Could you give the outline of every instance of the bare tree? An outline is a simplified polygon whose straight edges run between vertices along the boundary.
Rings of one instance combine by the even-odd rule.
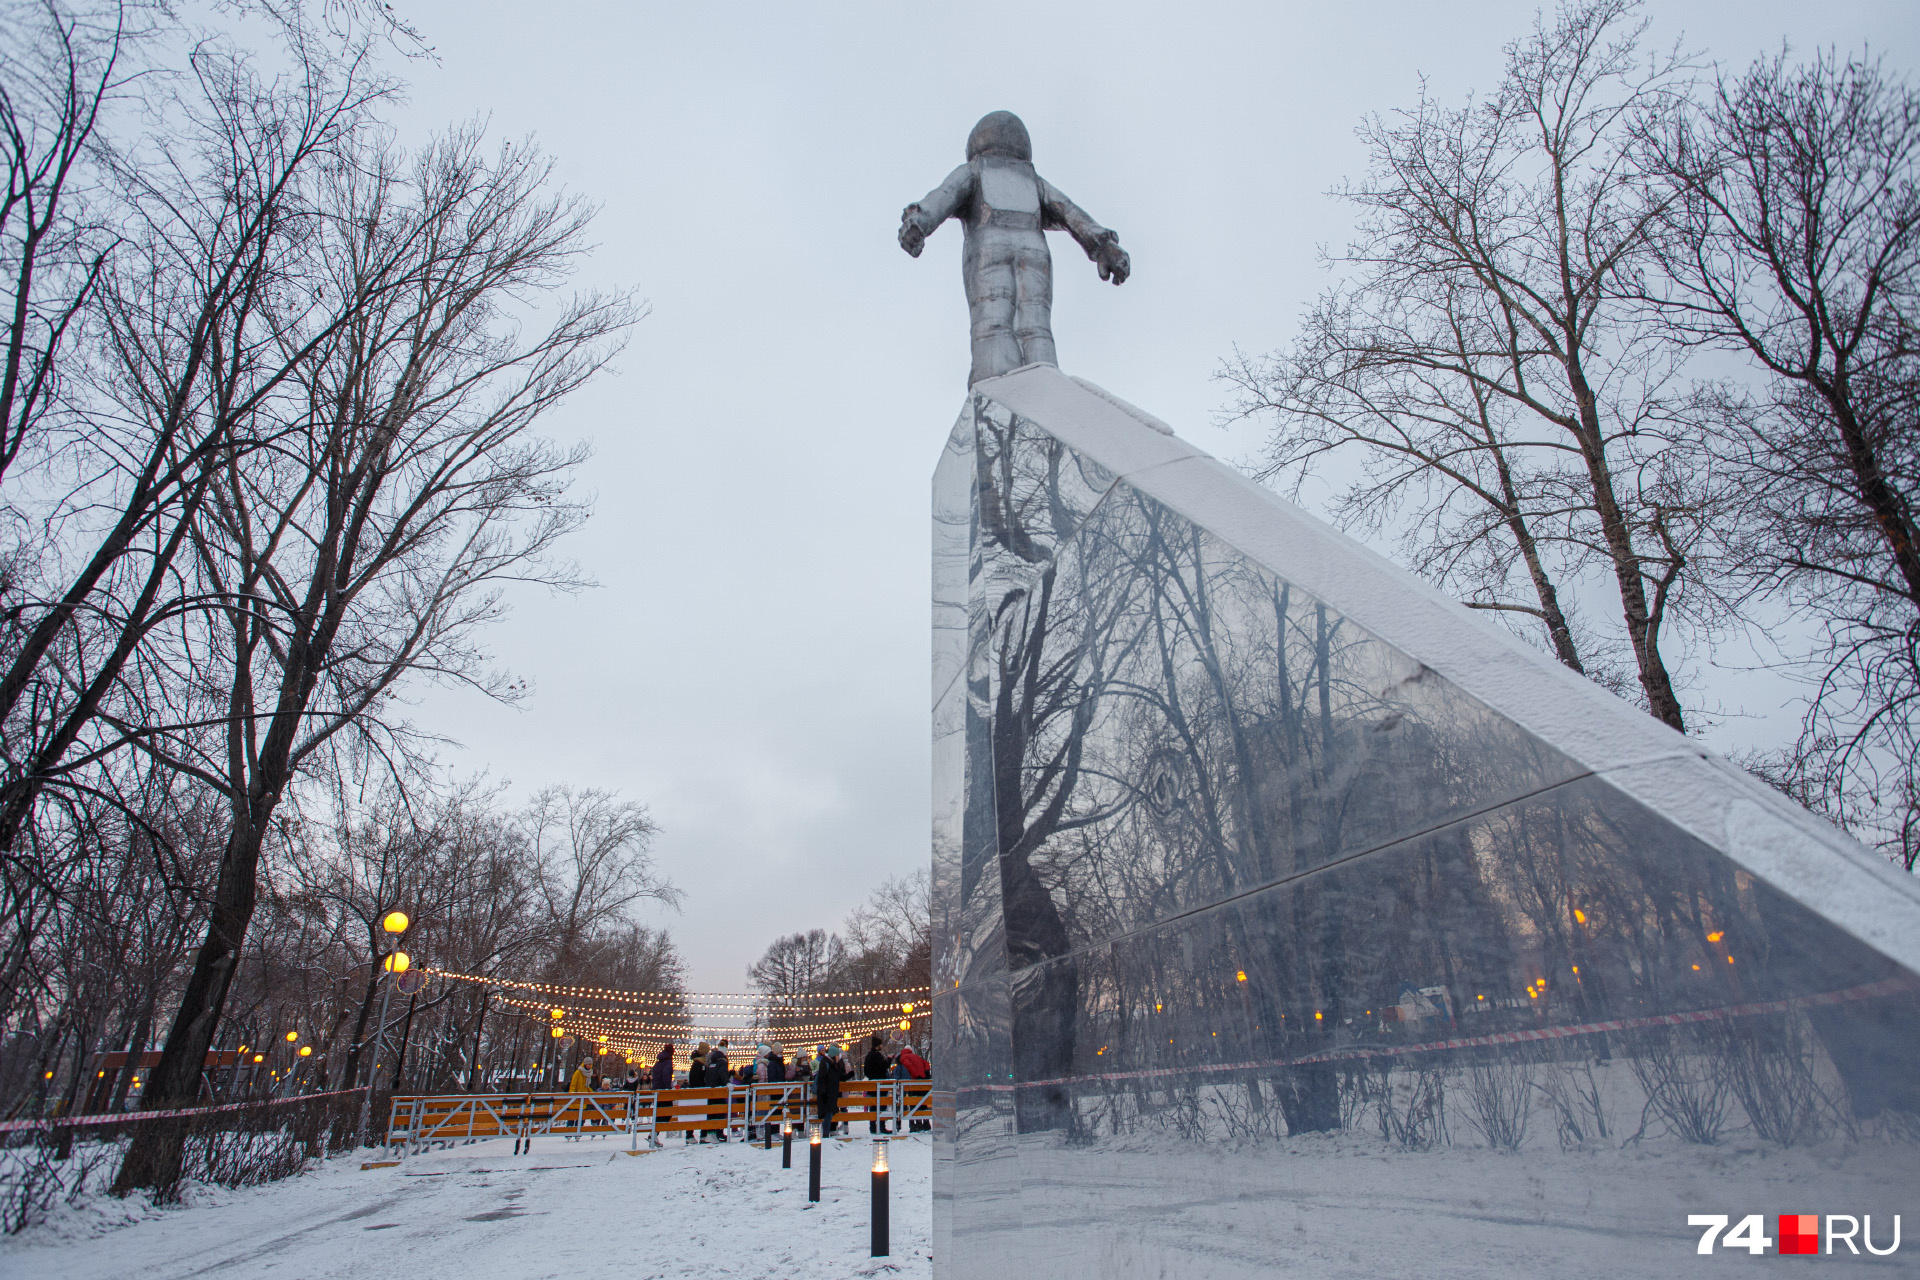
[[[356,300],[351,323],[302,367],[303,401],[275,449],[256,451],[222,471],[194,527],[195,566],[207,592],[227,607],[187,617],[167,680],[189,690],[172,722],[119,725],[144,751],[222,791],[233,817],[208,925],[148,1099],[190,1101],[257,898],[261,851],[283,795],[326,754],[354,747],[397,767],[417,738],[407,725],[385,718],[399,683],[412,675],[454,681],[509,699],[516,687],[487,669],[474,633],[499,613],[501,584],[529,580],[565,588],[577,579],[550,551],[587,513],[564,490],[584,452],[558,448],[531,433],[544,412],[605,366],[635,311],[624,297],[583,296],[560,308],[552,326],[526,337],[512,304],[524,292],[552,289],[583,250],[589,211],[579,201],[547,192],[548,164],[531,148],[508,146],[487,160],[474,128],[446,136],[412,159],[368,139],[326,175],[323,264],[311,287]],[[164,1181],[179,1157],[178,1133],[149,1125],[129,1153],[118,1182],[124,1188]]]
[[[1448,109],[1426,97],[1396,119],[1370,118],[1359,130],[1373,157],[1370,174],[1339,193],[1362,210],[1358,239],[1336,261],[1351,283],[1322,302],[1293,355],[1228,372],[1243,387],[1242,409],[1276,414],[1269,468],[1297,472],[1331,448],[1357,444],[1374,463],[1372,486],[1349,496],[1349,507],[1386,500],[1421,504],[1413,524],[1443,535],[1428,571],[1467,580],[1469,602],[1538,616],[1561,661],[1594,667],[1578,649],[1540,543],[1550,538],[1566,555],[1561,577],[1593,563],[1611,578],[1639,693],[1654,716],[1682,731],[1687,723],[1663,645],[1677,620],[1715,621],[1719,607],[1699,566],[1712,521],[1712,491],[1702,492],[1668,419],[1677,358],[1656,327],[1635,316],[1630,302],[1648,257],[1648,230],[1669,195],[1630,162],[1631,124],[1684,88],[1687,62],[1676,53],[1642,61],[1634,0],[1586,0],[1563,7],[1509,47],[1499,90],[1486,102]],[[1517,562],[1526,567],[1525,597],[1516,600],[1505,570]]]
[[[1869,58],[1825,52],[1797,65],[1783,51],[1735,76],[1721,75],[1700,108],[1670,111],[1646,135],[1645,163],[1672,180],[1682,196],[1665,210],[1660,241],[1666,288],[1652,298],[1679,341],[1742,352],[1766,379],[1758,395],[1725,385],[1706,398],[1716,451],[1739,480],[1742,545],[1736,560],[1752,593],[1775,593],[1825,623],[1824,647],[1807,657],[1819,674],[1798,748],[1773,771],[1790,790],[1871,838],[1911,869],[1920,858],[1920,737],[1913,731],[1920,690],[1920,442],[1920,345],[1916,340],[1916,306],[1920,304],[1920,93]]]
[[[122,56],[144,31],[124,4],[85,14],[57,0],[9,6],[7,27],[0,34],[0,159],[7,172],[7,188],[0,200],[0,306],[4,306],[5,341],[0,356],[0,481],[55,411],[70,340],[77,335],[113,243],[86,188],[100,178],[89,159],[103,111],[130,76]]]
[[[873,987],[928,988],[931,983],[931,879],[929,869],[922,868],[908,875],[888,878],[872,892],[867,901],[854,909],[847,918],[845,932],[850,953],[878,957],[883,980],[866,984]]]
[[[779,1002],[823,990],[834,963],[844,951],[844,943],[836,936],[817,928],[777,938],[747,970],[747,980],[774,1002],[777,1011]]]
[[[267,83],[240,52],[215,39],[196,48],[191,87],[153,103],[164,124],[150,142],[115,154],[115,193],[128,233],[96,289],[97,358],[67,372],[65,444],[77,477],[57,487],[37,513],[58,542],[31,593],[21,584],[0,679],[0,723],[6,732],[5,777],[0,779],[0,853],[10,854],[41,793],[124,746],[118,728],[99,724],[119,702],[118,719],[139,718],[152,690],[125,681],[152,634],[209,603],[202,588],[183,581],[176,562],[219,472],[284,429],[286,394],[299,388],[295,372],[336,342],[353,300],[304,286],[322,263],[316,202],[318,173],[390,87],[364,77],[358,64],[315,47],[297,24],[284,29],[288,52],[302,73],[297,90]]]
[[[580,954],[605,929],[619,924],[631,908],[645,899],[676,905],[681,893],[661,874],[649,851],[657,827],[644,806],[596,788],[575,788],[564,784],[543,788],[532,797],[521,816],[537,884],[554,927],[550,963],[562,971],[578,968]]]
[[[1541,420],[1487,389],[1503,372],[1498,336],[1502,318],[1486,295],[1443,280],[1423,296],[1361,288],[1329,292],[1309,311],[1294,349],[1257,361],[1239,356],[1224,374],[1240,391],[1239,413],[1274,417],[1260,479],[1291,479],[1295,494],[1322,458],[1352,447],[1360,453],[1365,477],[1336,498],[1331,514],[1344,527],[1379,532],[1398,524],[1398,543],[1415,569],[1457,594],[1468,607],[1526,616],[1540,624],[1556,657],[1575,672],[1588,673],[1558,581],[1570,568],[1562,530],[1581,507],[1563,470],[1565,447],[1549,433],[1528,430]],[[1398,352],[1425,348],[1456,364],[1454,369],[1430,368],[1411,376]]]

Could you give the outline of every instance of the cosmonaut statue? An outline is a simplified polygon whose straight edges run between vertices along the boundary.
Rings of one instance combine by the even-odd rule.
[[[1044,231],[1065,228],[1098,266],[1100,277],[1119,285],[1129,277],[1130,261],[1115,232],[1102,227],[1033,169],[1030,135],[1021,120],[1011,112],[997,110],[980,119],[967,141],[967,163],[955,169],[939,187],[903,211],[898,241],[911,256],[918,257],[929,234],[950,217],[961,218],[965,228],[963,271],[971,321],[972,366],[968,385],[1031,364],[1058,365],[1050,327],[1051,259]]]

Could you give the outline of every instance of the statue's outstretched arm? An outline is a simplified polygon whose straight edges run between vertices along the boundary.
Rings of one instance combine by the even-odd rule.
[[[1098,267],[1101,280],[1111,279],[1115,285],[1123,284],[1130,274],[1130,257],[1120,246],[1116,233],[1099,225],[1084,211],[1042,177],[1040,181],[1044,226],[1049,229],[1065,229]]]
[[[972,172],[970,166],[963,164],[950,173],[946,180],[920,201],[904,208],[898,237],[902,248],[912,256],[918,258],[928,236],[944,221],[962,210],[972,196]]]

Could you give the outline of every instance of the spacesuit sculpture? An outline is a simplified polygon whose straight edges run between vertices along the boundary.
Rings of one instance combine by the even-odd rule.
[[[967,163],[954,170],[939,187],[903,211],[898,241],[911,256],[918,257],[928,236],[949,217],[961,218],[965,227],[963,270],[971,320],[972,364],[968,385],[1034,363],[1058,365],[1050,327],[1051,261],[1044,231],[1065,228],[1098,266],[1100,277],[1121,285],[1128,277],[1131,263],[1113,231],[1103,228],[1034,170],[1029,134],[1018,116],[999,110],[980,119],[967,140]]]

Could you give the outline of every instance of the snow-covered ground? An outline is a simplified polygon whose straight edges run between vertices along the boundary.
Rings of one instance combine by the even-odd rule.
[[[887,1259],[869,1257],[870,1142],[863,1133],[855,1141],[824,1144],[822,1201],[808,1205],[805,1145],[795,1143],[793,1169],[782,1170],[779,1153],[741,1142],[687,1147],[676,1139],[655,1152],[629,1157],[625,1139],[537,1139],[530,1155],[513,1155],[510,1140],[484,1142],[411,1157],[398,1168],[361,1170],[359,1158],[338,1158],[295,1178],[238,1192],[197,1189],[179,1209],[93,1196],[77,1208],[60,1207],[48,1222],[0,1244],[0,1276],[56,1280],[183,1280],[188,1277],[265,1276],[295,1280],[396,1276],[416,1280],[514,1280],[606,1274],[628,1277],[766,1277],[770,1280],[823,1280],[857,1276],[930,1277],[930,1143],[923,1133],[890,1144],[892,1253]]]
[[[1665,1139],[1563,1152],[1550,1139],[1515,1153],[1462,1144],[1407,1153],[1368,1135],[1349,1132],[1266,1141],[1193,1142],[1138,1134],[1068,1146],[1052,1135],[1027,1135],[1004,1143],[1004,1164],[956,1173],[966,1203],[955,1205],[955,1248],[1038,1277],[1116,1280],[1256,1280],[1295,1275],[1323,1280],[1607,1280],[1684,1275],[1703,1266],[1727,1273],[1779,1273],[1780,1258],[1725,1250],[1701,1259],[1689,1213],[1762,1214],[1770,1236],[1779,1213],[1871,1214],[1880,1245],[1891,1243],[1894,1214],[1904,1217],[1903,1245],[1894,1257],[1841,1255],[1820,1266],[1871,1267],[1874,1275],[1920,1273],[1920,1249],[1914,1245],[1920,1156],[1908,1143],[1831,1141],[1787,1150],[1737,1138],[1709,1148]],[[1007,1177],[1018,1177],[1012,1194],[994,1194]]]

